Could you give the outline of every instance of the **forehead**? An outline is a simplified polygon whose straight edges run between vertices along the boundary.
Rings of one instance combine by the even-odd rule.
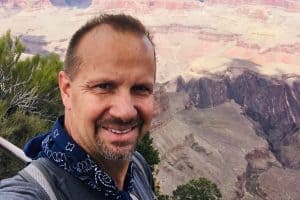
[[[144,70],[151,72],[151,76],[155,79],[156,68],[154,48],[152,44],[148,38],[144,35],[139,35],[136,33],[128,32],[123,32],[117,31],[108,25],[101,25],[96,27],[89,32],[84,35],[79,43],[76,51],[76,55],[80,61],[80,65],[75,73],[75,78],[80,74],[81,74],[88,69],[98,73],[105,69],[109,69],[106,67],[111,67],[116,70],[123,68],[129,70],[133,66],[139,66]],[[119,66],[116,69],[115,66]]]
[[[100,25],[94,28],[83,36],[83,37],[79,43],[77,48],[76,55],[83,59],[88,58],[95,53],[103,58],[107,58],[108,50],[110,54],[126,53],[130,52],[131,54],[127,56],[141,56],[141,54],[146,55],[148,54],[153,56],[154,60],[154,48],[152,44],[148,38],[144,35],[140,35],[136,33],[128,31],[118,31],[114,29],[109,25],[103,24],[105,25]]]

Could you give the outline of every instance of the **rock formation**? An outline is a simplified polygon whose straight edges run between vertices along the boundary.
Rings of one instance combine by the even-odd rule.
[[[232,69],[228,68],[228,71],[208,77],[203,77],[186,81],[181,77],[177,77],[177,87],[176,91],[168,94],[169,98],[168,105],[161,105],[170,109],[165,110],[171,118],[157,116],[157,120],[166,121],[163,125],[154,131],[154,136],[163,158],[159,168],[158,178],[164,183],[169,181],[174,183],[186,180],[195,176],[204,176],[213,179],[222,189],[225,199],[285,199],[289,196],[292,200],[299,198],[298,188],[300,187],[300,181],[294,181],[293,177],[300,174],[300,151],[299,110],[300,106],[299,95],[299,85],[300,77],[293,76],[293,81],[288,84],[286,80],[262,75],[256,72],[241,68],[239,75],[232,76]],[[280,188],[278,181],[282,184],[292,184],[291,180],[295,186],[288,188]],[[161,187],[169,193],[174,187]],[[273,185],[270,181],[275,178],[278,182]]]

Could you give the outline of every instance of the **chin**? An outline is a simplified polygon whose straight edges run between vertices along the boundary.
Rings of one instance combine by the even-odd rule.
[[[132,154],[133,156],[134,151],[130,150],[132,151],[125,151],[119,152],[121,151],[115,152],[102,152],[102,157],[104,157],[104,159],[109,160],[117,160],[130,161],[132,158]]]
[[[97,151],[99,155],[100,156],[105,159],[108,160],[131,160],[133,154],[135,150],[136,144],[137,143],[125,142],[116,142],[109,144],[106,143],[102,141],[97,141]]]

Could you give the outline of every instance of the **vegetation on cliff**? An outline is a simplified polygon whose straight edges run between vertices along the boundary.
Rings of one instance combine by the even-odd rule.
[[[173,195],[171,196],[165,195],[161,195],[157,198],[160,200],[218,200],[222,198],[222,195],[219,189],[216,184],[207,179],[203,177],[200,177],[202,178],[190,180],[187,184],[180,185],[173,191]]]
[[[57,55],[53,54],[45,56],[36,55],[22,60],[20,59],[25,50],[25,47],[18,38],[12,38],[10,31],[0,38],[0,135],[21,148],[27,140],[33,136],[50,128],[52,122],[61,111],[62,106],[59,98],[57,81],[56,80],[57,72],[62,68],[63,64]],[[14,174],[23,166],[12,158],[0,151],[0,161],[2,164],[0,170],[0,179]]]

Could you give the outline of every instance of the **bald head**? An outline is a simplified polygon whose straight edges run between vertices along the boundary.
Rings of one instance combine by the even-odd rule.
[[[153,49],[154,59],[154,63],[156,59],[155,54],[154,44],[148,30],[145,27],[140,21],[128,15],[121,14],[115,15],[109,15],[105,14],[107,15],[102,15],[93,19],[89,21],[84,25],[77,31],[75,33],[72,37],[69,44],[66,55],[64,69],[71,79],[75,77],[80,67],[84,61],[81,57],[81,55],[79,52],[79,45],[83,38],[90,33],[95,32],[103,31],[103,34],[97,34],[97,38],[90,38],[96,40],[99,42],[107,42],[102,39],[107,40],[109,38],[101,37],[107,34],[111,34],[107,31],[113,32],[120,34],[131,34],[134,36],[138,37],[143,40],[148,40],[146,41],[152,45]],[[109,39],[114,39],[113,37]]]

